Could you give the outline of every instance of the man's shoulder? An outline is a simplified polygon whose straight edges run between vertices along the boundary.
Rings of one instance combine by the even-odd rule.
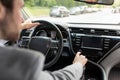
[[[0,72],[1,76],[0,74],[0,79],[5,80],[13,80],[14,77],[17,80],[29,80],[24,78],[31,77],[31,74],[33,78],[34,76],[36,71],[40,69],[42,71],[44,63],[44,56],[39,52],[34,51],[25,49],[22,49],[10,47],[0,47]],[[10,78],[7,78],[8,77]]]
[[[7,54],[14,55],[12,54],[22,55],[31,56],[29,55],[36,57],[44,57],[44,55],[40,52],[28,49],[21,48],[9,47],[0,47],[0,54]]]
[[[31,64],[35,62],[41,64],[43,64],[44,60],[44,55],[43,57],[42,53],[35,51],[27,49],[18,48],[10,47],[0,47],[0,57],[1,61],[5,62],[6,60],[6,64],[8,60],[8,62],[11,61],[17,61],[15,62],[19,61],[18,62],[20,61],[22,63],[27,62],[25,63],[30,63]]]

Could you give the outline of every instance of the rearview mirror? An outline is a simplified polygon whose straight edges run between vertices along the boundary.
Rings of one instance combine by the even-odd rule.
[[[77,1],[84,2],[92,4],[101,4],[108,5],[112,5],[114,2],[114,0],[74,0]]]

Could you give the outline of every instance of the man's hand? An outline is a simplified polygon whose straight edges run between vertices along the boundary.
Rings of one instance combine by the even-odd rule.
[[[84,56],[79,54],[81,53],[79,52],[78,51],[74,59],[73,63],[80,63],[84,66],[87,62],[87,58]]]
[[[30,19],[29,19],[25,21],[23,21],[25,22],[21,24],[20,28],[21,30],[25,29],[29,29],[36,26],[40,25],[40,23],[35,22],[37,23],[32,23]]]

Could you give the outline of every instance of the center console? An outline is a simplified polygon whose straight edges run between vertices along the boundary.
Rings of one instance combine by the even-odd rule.
[[[120,40],[120,37],[117,30],[98,29],[84,28],[77,28],[71,27],[69,28],[70,34],[71,46],[73,50],[74,54],[75,53],[79,51],[82,51],[82,54],[86,56],[89,59],[95,62],[101,61],[100,60],[103,56],[107,54],[107,52],[113,48]]]

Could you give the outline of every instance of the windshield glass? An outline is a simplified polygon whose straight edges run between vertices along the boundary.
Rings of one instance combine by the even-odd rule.
[[[120,24],[120,4],[119,0],[115,0],[113,5],[107,6],[109,5],[92,5],[80,2],[77,2],[73,0],[25,0],[25,8],[24,8],[27,13],[31,16],[38,18],[45,19],[51,21],[51,20],[54,21],[62,22],[75,23],[92,23],[109,24]]]

